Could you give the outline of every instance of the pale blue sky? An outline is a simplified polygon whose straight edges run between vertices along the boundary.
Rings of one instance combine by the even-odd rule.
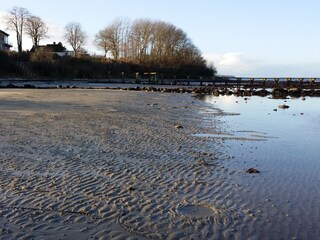
[[[220,74],[229,74],[239,76],[264,76],[305,77],[320,76],[320,1],[312,0],[199,0],[163,0],[159,1],[143,0],[58,0],[53,1],[45,0],[1,0],[0,9],[0,16],[4,14],[10,9],[15,6],[25,7],[33,14],[40,17],[50,25],[49,34],[52,37],[41,42],[62,41],[63,29],[68,22],[75,21],[81,23],[83,28],[88,34],[90,38],[86,46],[90,53],[100,53],[92,44],[93,38],[96,33],[110,23],[116,18],[121,17],[131,20],[142,18],[158,19],[170,22],[183,29],[198,47],[206,58],[212,59]],[[28,50],[31,46],[31,41],[24,37],[24,48]],[[10,37],[10,41],[15,44],[13,33]],[[0,22],[0,29],[5,30],[5,25]]]

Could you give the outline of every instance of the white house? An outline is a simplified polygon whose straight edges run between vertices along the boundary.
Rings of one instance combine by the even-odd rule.
[[[31,52],[39,51],[43,51],[49,53],[55,54],[61,57],[66,56],[72,56],[73,54],[73,52],[71,51],[67,51],[65,47],[63,46],[61,42],[60,42],[56,44],[56,42],[53,42],[53,44],[41,45],[37,46],[33,46],[30,51]]]

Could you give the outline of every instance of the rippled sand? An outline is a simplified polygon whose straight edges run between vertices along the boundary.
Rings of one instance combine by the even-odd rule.
[[[228,168],[234,157],[226,155],[223,150],[225,146],[223,139],[196,137],[195,133],[219,132],[220,115],[200,114],[208,108],[205,103],[194,99],[189,94],[177,94],[74,89],[70,90],[0,90],[0,192],[0,239],[198,239],[277,239],[282,238],[287,239],[299,236],[314,239],[319,236],[319,219],[311,219],[304,231],[301,226],[296,226],[288,216],[268,199],[258,203],[261,199],[265,199],[265,190],[257,188],[249,189],[248,179],[253,179],[242,169]],[[315,211],[319,211],[319,207],[313,201]]]

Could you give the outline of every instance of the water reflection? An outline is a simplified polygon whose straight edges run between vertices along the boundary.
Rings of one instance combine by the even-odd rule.
[[[230,133],[218,132],[214,133],[198,134],[193,134],[193,136],[200,137],[213,138],[217,138],[233,140],[255,141],[265,141],[271,138],[276,138],[274,137],[268,136],[268,134],[266,133],[251,131],[237,131]]]
[[[226,161],[226,167],[237,173],[231,178],[235,185],[244,186],[243,191],[237,191],[236,195],[242,199],[246,199],[246,208],[253,209],[261,213],[257,222],[257,226],[265,226],[265,222],[259,222],[258,220],[271,218],[274,223],[273,229],[277,227],[282,230],[291,226],[291,231],[304,224],[297,234],[303,236],[306,231],[310,232],[314,225],[318,223],[320,207],[319,203],[320,195],[320,189],[318,185],[320,181],[320,159],[319,155],[320,141],[320,98],[292,99],[280,100],[258,97],[247,98],[231,96],[221,96],[217,97],[209,96],[204,99],[208,104],[208,108],[219,109],[222,121],[218,121],[219,132],[224,134],[223,139],[213,130],[212,135],[196,135],[215,145],[216,141],[223,141],[223,151],[231,157]],[[246,174],[245,169],[254,168],[260,171],[259,177]],[[242,139],[240,133],[247,138],[263,139],[263,141],[255,141],[251,139]],[[240,115],[224,115],[223,112],[236,112]],[[277,108],[281,104],[285,104],[290,107],[286,109]],[[212,122],[216,123],[217,115],[212,115]]]
[[[259,97],[252,97],[248,98],[244,97],[226,96],[221,96],[217,97],[213,96],[206,96],[204,100],[215,108],[219,109],[220,113],[226,113],[225,119],[232,131],[250,131],[267,133],[271,136],[275,136],[280,138],[280,141],[285,140],[289,141],[293,144],[297,144],[301,145],[301,141],[313,145],[317,142],[320,146],[318,138],[320,131],[320,111],[319,107],[320,103],[320,98],[306,98],[306,100],[296,99],[292,98],[283,100],[284,99],[274,99]],[[286,109],[281,109],[277,106],[285,104],[290,107]]]

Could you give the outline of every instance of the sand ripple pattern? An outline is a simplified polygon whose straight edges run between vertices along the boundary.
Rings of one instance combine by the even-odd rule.
[[[9,92],[4,99],[0,97],[1,104],[0,111],[0,149],[0,239],[210,239],[243,239],[260,237],[250,227],[256,223],[254,214],[246,210],[246,201],[238,196],[247,188],[236,184],[241,174],[227,166],[232,157],[224,154],[224,142],[220,139],[205,139],[192,136],[193,133],[219,132],[221,123],[219,116],[209,116],[200,112],[206,107],[205,103],[194,100],[191,96],[159,93],[128,92],[97,90],[23,90]],[[205,217],[182,211],[187,206],[198,206],[201,211],[208,209],[209,213]],[[175,124],[181,124],[183,128],[177,129]]]

